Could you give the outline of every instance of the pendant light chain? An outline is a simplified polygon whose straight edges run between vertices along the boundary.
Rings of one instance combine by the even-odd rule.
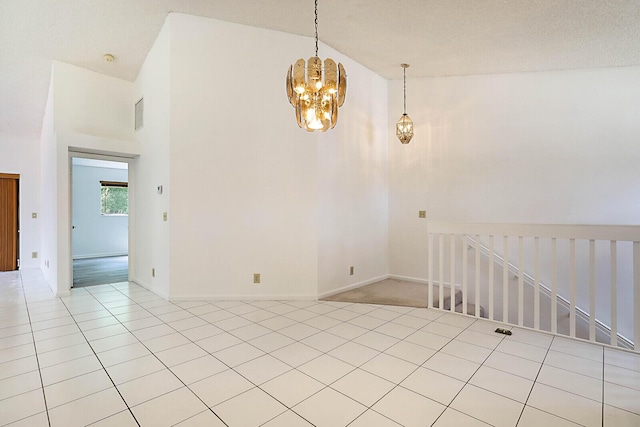
[[[315,11],[314,9],[315,17],[315,56],[318,57],[318,14],[317,10],[318,4],[318,0],[315,0]]]
[[[403,81],[404,79],[404,86],[403,84],[404,91],[403,89],[404,95],[404,103],[403,114],[406,114],[406,67],[403,66],[404,76]]]
[[[406,112],[406,70],[409,66],[409,64],[404,63],[400,65],[403,69],[403,114],[400,118],[396,125],[396,135],[402,144],[408,144],[411,140],[414,134],[413,127],[413,121],[409,117]]]

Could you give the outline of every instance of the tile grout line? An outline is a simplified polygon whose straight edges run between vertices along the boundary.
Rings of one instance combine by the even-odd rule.
[[[447,405],[444,405],[446,410],[443,410],[441,414],[435,419],[432,425],[436,423],[442,416],[447,409],[451,409],[484,423],[487,424],[486,422],[475,417],[471,415],[451,407],[451,405],[460,394],[465,387],[470,384],[468,383],[480,369],[484,364],[489,357],[493,354],[498,345],[503,342],[505,337],[502,336],[499,343],[494,348],[485,358],[483,362],[479,364],[478,368],[471,374],[459,391],[458,391]],[[441,348],[443,348],[454,340],[465,331],[474,324],[478,322],[477,317],[476,320],[463,329],[463,330],[450,340],[446,345]],[[450,355],[450,356],[457,357],[457,356]],[[438,353],[441,351],[439,349]]]
[[[389,323],[393,323],[393,319],[394,320],[405,315],[409,315],[419,308],[413,308],[415,309],[405,312],[399,312],[392,310],[387,310],[383,304],[379,306],[377,304],[375,309],[365,313],[352,312],[359,315],[352,318],[353,319],[345,320],[340,320],[341,324],[345,324],[346,323],[352,326],[357,326],[350,323],[350,321],[359,317],[367,315],[372,312],[380,309],[389,311],[395,313],[401,313],[397,316],[388,320],[380,318],[374,317],[374,318],[385,322],[377,326],[373,329],[367,328],[362,328],[367,330],[368,332],[366,332],[346,341],[346,342],[335,348],[337,348],[347,343],[352,342],[358,345],[362,345],[373,350],[378,352],[378,354],[367,360],[369,361],[373,359],[383,353],[392,357],[396,357],[386,353],[387,350],[395,345],[400,342],[402,342],[407,338],[400,339],[396,337],[382,333],[383,332],[377,332],[379,333],[398,340],[398,342],[381,351],[356,342],[354,340],[364,335],[369,332],[375,332],[379,328],[384,325]],[[362,369],[359,367],[368,362],[365,362],[359,366],[356,366],[351,370],[344,375],[340,377],[335,380],[330,384],[325,385],[323,382],[319,382],[324,385],[323,389],[316,392],[296,404],[296,406],[308,399],[317,394],[321,391],[327,388],[331,388],[333,390],[362,405],[362,403],[359,402],[330,386],[331,385],[353,372],[357,369]],[[372,407],[379,401],[399,386],[402,381],[403,381],[415,372],[430,359],[433,355],[424,361],[421,365],[417,365],[415,369],[411,372],[403,379],[396,383],[394,387],[393,387],[386,393],[377,400],[370,406],[368,406],[366,410],[353,420],[350,422],[353,422],[359,418],[365,412],[370,409],[373,410]],[[446,310],[437,310],[439,311],[443,311],[443,314],[431,320],[425,325],[420,328],[416,329],[408,327],[414,329],[413,333],[408,335],[409,336],[418,331],[422,330],[426,326],[436,321],[443,316],[449,312]],[[327,314],[341,309],[349,310],[348,309],[349,306],[354,305],[354,303],[348,303],[350,304],[344,307],[337,308],[328,312],[320,313],[312,312],[318,314],[316,317],[329,315]],[[443,337],[445,338],[449,338],[449,342],[453,341],[454,339],[466,330],[478,320],[476,319],[464,328],[455,336],[451,338],[449,337]],[[308,363],[313,360],[314,360],[323,355],[327,355],[333,357],[335,357],[327,353],[333,349],[326,352],[321,352],[322,354],[304,363]],[[364,370],[364,371],[368,373],[384,380],[389,381],[385,378],[381,377],[374,373]],[[317,333],[325,332],[343,339],[345,338],[334,334],[325,330],[321,330]],[[293,367],[293,369],[309,377],[309,375],[303,372],[298,370],[298,367]],[[295,340],[295,342],[298,342],[304,345],[301,341],[309,337],[306,337],[300,340]],[[416,365],[413,362],[407,361],[401,358],[397,359]],[[279,401],[279,400],[264,390],[263,391],[268,394],[275,399]],[[386,418],[389,418],[384,415],[374,410],[377,413]],[[419,344],[414,344],[428,349],[430,348],[422,346]],[[346,362],[341,359],[337,359],[343,362],[350,364],[351,363]],[[286,317],[286,313],[278,316]],[[244,342],[251,345],[248,341],[242,340]],[[428,399],[434,400],[422,395],[420,395]],[[275,377],[274,379],[284,374],[284,373]],[[262,390],[261,386],[255,385],[258,387]],[[295,307],[299,309],[303,309],[305,308]],[[397,324],[396,325],[404,326],[406,325]],[[231,331],[224,331],[228,333],[231,333]],[[433,354],[437,354],[440,350]],[[316,335],[317,334],[309,335],[311,336]],[[317,379],[310,377],[317,381]],[[294,411],[296,414],[301,415],[296,412]],[[323,302],[318,302],[321,304]],[[426,318],[422,320],[427,320]],[[304,323],[303,321],[299,323]],[[251,362],[248,361],[244,363]],[[293,411],[290,407],[289,409]],[[235,315],[238,316],[243,316],[239,315]],[[285,304],[288,302],[284,302]],[[252,322],[256,324],[256,322]],[[467,343],[471,345],[473,344]],[[287,407],[287,405],[283,405]],[[338,319],[332,318],[338,320]],[[482,364],[479,365],[482,366]],[[287,304],[290,305],[292,304]],[[334,325],[337,326],[339,325]],[[452,326],[454,325],[449,325]],[[238,329],[240,328],[235,328]],[[434,349],[429,349],[432,350]],[[256,359],[251,359],[254,360]],[[421,393],[416,393],[419,394]]]
[[[601,411],[601,426],[604,427],[605,417],[605,355],[604,346],[602,349],[602,381],[601,398],[602,402]]]
[[[386,353],[390,348],[392,348],[399,343],[404,342],[409,342],[411,341],[406,341],[407,337],[412,335],[416,332],[423,329],[423,328],[437,320],[437,319],[430,320],[427,324],[420,327],[416,329],[415,327],[411,326],[404,325],[400,323],[395,323],[394,320],[404,316],[409,315],[413,311],[403,312],[396,312],[392,310],[387,310],[398,314],[397,316],[391,319],[386,319],[376,318],[376,319],[385,321],[381,324],[372,329],[370,327],[362,327],[366,330],[367,331],[359,335],[350,339],[345,340],[345,342],[337,346],[325,351],[319,349],[320,354],[304,363],[307,363],[323,355],[327,355],[331,357],[336,357],[336,359],[351,365],[355,367],[344,375],[330,383],[326,385],[321,382],[323,386],[322,390],[327,389],[325,388],[330,388],[340,394],[360,404],[360,402],[356,401],[351,397],[333,388],[332,385],[341,379],[358,369],[364,364],[383,353],[389,356],[398,357],[399,359],[413,364],[414,362],[409,361],[402,358],[403,357],[394,356],[390,354]],[[311,310],[307,310],[308,306],[304,307],[290,304],[286,301],[282,301],[277,304],[285,304],[295,309],[291,311],[283,314],[279,314],[274,312],[270,312],[274,314],[273,319],[278,317],[292,320],[298,324],[302,324],[307,326],[319,330],[312,334],[299,339],[294,339],[293,342],[282,347],[278,347],[278,349],[286,347],[295,343],[299,343],[307,346],[309,345],[303,342],[305,339],[312,337],[321,333],[327,333],[333,335],[342,339],[346,339],[343,337],[327,331],[327,329],[330,329],[335,326],[347,324],[348,325],[361,327],[362,326],[351,323],[354,319],[360,318],[372,312],[365,313],[352,311],[358,315],[347,320],[343,320],[340,318],[336,318],[326,315],[329,313],[339,310],[344,310],[351,311],[347,307],[355,305],[352,303],[346,306],[338,306],[333,310],[326,312],[316,312]],[[269,311],[261,307],[251,304],[250,302],[240,301],[238,304],[232,307],[221,307],[214,304],[209,304],[216,307],[215,312],[222,310],[230,314],[232,316],[227,319],[239,318],[243,319],[250,322],[250,323],[244,326],[256,325],[261,326],[271,331],[264,334],[253,337],[246,339],[240,337],[242,336],[234,334],[235,330],[243,328],[245,326],[235,327],[229,330],[225,329],[219,328],[219,333],[212,336],[214,337],[223,333],[226,333],[230,335],[239,339],[240,341],[239,343],[229,347],[224,348],[230,348],[241,343],[247,344],[253,347],[258,349],[262,353],[265,355],[269,355],[273,358],[272,353],[277,350],[265,351],[256,346],[250,342],[256,339],[270,334],[275,333],[285,336],[290,339],[292,338],[285,334],[280,333],[279,330],[287,328],[272,329],[268,327],[261,325],[258,321],[250,319],[244,317],[244,315],[248,314],[254,311],[262,310]],[[145,310],[150,314],[149,318],[154,318],[160,321],[162,326],[163,325],[170,327],[177,334],[187,339],[188,343],[195,344],[199,348],[205,351],[205,353],[214,357],[216,356],[203,348],[195,341],[183,335],[183,332],[200,327],[200,326],[211,325],[216,327],[216,324],[202,318],[200,316],[193,313],[187,308],[182,307],[175,303],[168,301],[165,302],[173,305],[177,308],[175,312],[178,312],[178,310],[182,310],[190,314],[188,318],[166,321],[161,319],[155,314],[149,311],[148,309],[126,295],[122,290],[112,287],[116,291],[117,291],[133,302],[135,305],[140,307]],[[332,351],[348,343],[354,343],[352,344],[362,345],[367,348],[372,349],[378,353],[366,361],[358,365],[352,365],[344,360],[338,357],[328,354]],[[364,335],[370,332],[376,332],[381,334],[398,340],[393,344],[387,347],[383,350],[379,350],[376,348],[369,347],[368,345],[361,344],[355,341],[355,340]],[[107,301],[103,303],[98,297],[90,292],[87,294],[94,298],[93,299],[97,300],[99,304],[106,308],[110,315],[114,317],[116,321],[126,329],[128,333],[135,337],[138,342],[146,349],[158,359],[163,366],[168,370],[173,373],[172,369],[166,365],[163,361],[159,359],[155,352],[150,351],[146,344],[139,339],[135,335],[134,331],[128,330],[127,326],[124,326],[123,322],[119,319],[112,312],[111,314],[111,309],[107,308],[104,304],[107,303],[107,304],[114,301]],[[384,332],[380,332],[375,330],[389,323],[392,323],[409,328],[414,331],[406,337],[402,338],[398,338],[397,336],[392,335],[388,335]],[[257,384],[245,377],[239,372],[234,369],[236,368],[257,359],[257,358],[263,356],[258,356],[258,357],[248,360],[239,365],[234,368],[228,365],[220,360],[216,358],[218,360],[229,369],[247,380],[257,388],[258,388],[272,398],[281,403],[284,407],[293,412],[297,414],[298,413],[288,406],[284,404],[261,388],[263,386]],[[177,322],[191,318],[191,317],[200,319],[200,320],[205,322],[205,325],[195,326],[190,328],[179,330],[175,329],[171,324]],[[340,322],[336,325],[332,326],[328,328],[319,328],[311,324],[307,324],[306,322],[316,318],[324,317],[324,316]],[[541,363],[537,373],[536,377],[533,382],[533,385],[528,395],[522,410],[518,419],[518,424],[522,416],[527,405],[526,403],[529,399],[532,393],[533,388],[537,382],[539,376],[543,367],[544,367],[544,362],[547,358],[550,353],[551,349],[551,345],[555,336],[552,340],[551,344],[547,347],[544,359]],[[407,375],[407,377],[411,375],[415,372],[421,367],[423,367],[424,363],[429,360],[436,354],[438,354],[441,350],[443,348],[450,343],[456,339],[461,334],[466,331],[468,331],[471,326],[478,321],[476,320],[465,327],[465,328],[452,338],[446,337],[448,338],[448,342],[427,359],[423,364],[417,365],[417,368]],[[312,317],[303,321],[292,318],[287,317],[287,314],[292,313],[299,310],[305,310],[316,315]],[[252,311],[241,314],[234,313],[234,312],[228,309],[239,306],[243,304],[251,305],[257,309]],[[396,389],[404,379],[403,379],[399,381],[394,381],[395,383],[394,387],[390,390],[384,395],[370,406],[364,405],[367,409],[356,417],[356,418],[348,424],[355,422],[359,417],[370,409],[381,399],[392,391]],[[493,353],[498,352],[497,347],[501,343],[498,343],[491,351],[488,356],[484,358],[484,360],[471,376],[466,382],[463,388],[469,384],[469,382],[481,367],[485,366],[484,364],[487,360]],[[294,370],[303,374],[304,375],[314,379],[316,379],[303,372],[298,370],[298,367],[302,365],[296,367],[289,365],[290,369],[284,373],[276,376],[262,383],[265,383],[279,377],[283,375],[287,372],[290,372]],[[602,402],[601,400],[602,406],[602,422],[604,426],[604,355],[603,357],[603,368],[602,391]],[[93,347],[86,339],[86,337],[84,334],[85,331],[80,331],[85,339],[85,341],[89,344],[92,349],[94,356],[98,357],[98,355]],[[34,332],[32,328],[31,320],[29,317],[29,323],[31,331],[33,342],[35,348],[35,339]],[[40,370],[39,359],[38,361],[38,368],[40,376],[41,384],[43,388],[43,394],[44,392],[44,386],[42,380],[42,375]],[[193,392],[187,384],[179,378],[178,378],[187,389],[188,389],[199,398],[199,396]],[[270,422],[284,413],[284,412],[277,415],[271,419],[264,422],[266,423]],[[25,300],[25,305],[27,298],[24,292],[24,284],[22,281],[23,296]],[[73,314],[69,313],[72,317],[76,325],[79,326],[77,320]],[[202,412],[195,414],[190,417],[182,421],[184,421],[200,414],[207,411],[202,411]],[[160,351],[168,350],[179,347],[179,345],[173,346],[166,349]],[[64,301],[61,300],[68,312],[69,309]],[[444,410],[434,422],[438,420],[446,410]],[[103,362],[98,359],[100,362],[103,369],[106,371],[106,369],[102,363]],[[117,390],[117,387],[113,381],[110,376],[109,377],[113,384]],[[160,315],[170,314],[174,312],[168,312],[166,313],[161,313]],[[429,348],[415,343],[411,343],[425,348]],[[318,351],[316,347],[308,346],[314,350]],[[376,309],[383,309],[387,306],[381,306]],[[208,409],[212,412],[214,411],[210,408],[203,402]],[[319,391],[306,398],[305,400],[318,393]],[[384,415],[377,412],[375,412],[386,418],[389,418]],[[129,405],[125,402],[130,412],[131,412]],[[199,381],[212,376],[210,376],[197,380]],[[150,338],[151,339],[160,338],[164,335],[158,337]],[[36,357],[38,357],[38,353],[36,347]],[[446,315],[447,311],[445,310],[437,310],[440,311],[444,311]],[[372,375],[380,377],[378,375],[371,373]],[[503,336],[501,342],[505,341]],[[46,406],[46,395],[45,397],[45,408]],[[152,303],[155,301],[146,301]],[[467,343],[471,345],[476,345],[471,343]],[[47,407],[47,416],[49,416]],[[217,351],[221,351],[225,349],[221,349]],[[455,396],[451,401],[455,400]],[[555,414],[551,414],[555,416],[559,416]],[[162,305],[157,306],[162,308]],[[457,392],[456,397],[457,395],[461,392]],[[446,408],[450,407],[448,404]],[[57,338],[56,336],[51,339]],[[137,421],[134,416],[134,421],[135,419],[137,423]],[[113,309],[118,307],[112,307]],[[87,314],[92,312],[86,312]],[[141,328],[142,330],[147,328]],[[109,338],[108,336],[103,338]],[[180,345],[186,345],[185,343]],[[569,352],[564,354],[570,354]],[[199,358],[195,358],[194,361]],[[277,360],[281,360],[279,359],[276,357]],[[123,305],[119,307],[124,307]],[[156,308],[155,306],[151,308]],[[84,312],[80,314],[85,314]],[[427,320],[426,318],[422,320]],[[604,352],[604,347],[602,351]],[[285,361],[284,363],[288,365]],[[183,363],[190,362],[188,361]],[[424,396],[425,397],[429,399],[428,397]],[[91,319],[89,320],[95,320]],[[466,342],[467,341],[461,341]],[[199,400],[202,401],[202,399]]]
[[[538,382],[537,380],[542,369],[545,365],[544,361],[545,361],[550,351],[558,351],[556,350],[550,350],[556,337],[554,335],[546,353],[544,358],[539,369],[533,384],[532,388],[529,393],[526,401],[528,402],[534,387]],[[535,409],[570,422],[578,425],[578,422],[573,420],[568,419],[555,413],[553,413],[531,406],[529,406]],[[594,400],[575,393],[542,383],[538,383],[548,387],[576,396],[590,400],[594,401]],[[565,371],[588,377],[582,374],[576,373],[564,368],[561,370]],[[525,402],[525,406],[517,422],[519,422],[524,410],[527,406]],[[571,355],[571,354],[562,352],[560,353]],[[553,365],[548,365],[554,367]]]
[[[146,349],[150,352],[150,354],[154,356],[158,362],[162,364],[171,374],[175,376],[177,380],[181,382],[184,386],[186,388],[199,400],[200,400],[207,409],[208,410],[212,412],[223,424],[228,425],[228,424],[221,419],[196,393],[195,394],[188,385],[172,371],[170,367],[168,366],[157,356],[155,351],[153,351],[147,347],[148,346],[133,333],[135,332],[130,330],[120,321],[121,320],[116,318],[116,319],[133,337]],[[162,322],[162,324],[167,326],[191,342],[192,342],[188,337],[184,337],[184,335],[182,335],[180,331],[178,331],[169,325],[161,319],[160,320],[156,315],[150,312],[151,316],[156,318]],[[167,392],[146,401],[142,402],[135,406],[137,406],[154,399],[168,394],[174,391],[179,390],[177,389],[175,390],[171,390]],[[125,384],[131,381],[134,381],[140,378],[144,378],[145,377],[153,374],[157,372],[153,372],[131,380],[123,383],[121,384]],[[138,424],[140,426],[139,422],[138,422],[125,399],[123,396],[123,401],[125,401],[125,403],[134,417],[134,418]],[[177,423],[180,423],[201,413],[206,412],[206,410],[190,416],[190,417],[183,420],[181,420]],[[118,289],[114,288],[115,289],[119,292],[126,297],[130,299],[130,298]],[[110,311],[103,303],[98,300],[98,302],[110,312]],[[114,382],[114,386],[117,390],[120,395],[120,389],[119,391],[117,384],[116,386]],[[133,300],[132,300],[136,305],[141,305]],[[177,305],[169,301],[166,301],[170,304]],[[162,337],[161,335],[160,337],[155,337],[151,339],[153,339]],[[148,329],[146,328],[141,328],[140,330],[144,329]],[[126,362],[122,362],[122,363],[126,363],[129,361],[124,361]],[[172,347],[168,349],[175,348],[176,347]],[[219,361],[223,364],[225,362]],[[96,353],[96,358],[97,356],[99,360],[99,358]],[[157,325],[155,326],[160,326],[161,325]],[[109,375],[110,379],[112,378]],[[181,306],[180,309],[182,309]],[[109,376],[108,372],[107,373]]]
[[[536,384],[541,371],[544,366],[544,362],[546,359],[553,343],[554,338],[553,336],[545,353],[545,356],[541,362],[537,373],[534,379],[530,390],[525,400],[524,405],[516,423],[516,427],[518,425],[523,415],[532,392]],[[555,414],[550,414],[553,415],[560,417]]]
[[[118,393],[122,400],[125,404],[127,409],[130,413],[137,424],[140,427],[140,424],[135,416],[131,410],[129,405],[124,398],[117,387],[111,376],[98,356],[90,341],[87,338],[83,330],[81,330],[76,320],[74,315],[70,312],[75,324],[78,328],[83,336],[86,342],[92,350],[93,354],[107,376]],[[115,415],[120,412],[117,412],[99,420],[94,421],[97,422]],[[62,302],[68,310],[67,304],[61,299]],[[101,390],[91,394],[93,394],[98,393],[105,390]],[[96,299],[103,307],[105,306],[102,303]],[[90,393],[89,395],[83,396],[81,398],[91,395]],[[95,300],[95,298],[91,293],[91,295]]]
[[[353,338],[349,339],[339,336],[327,331],[328,329],[320,330],[318,332],[298,340],[293,340],[297,343],[307,345],[301,342],[303,340],[323,332],[346,340],[345,342],[327,351],[322,351],[310,346],[309,347],[321,353],[320,355],[311,359],[296,367],[292,367],[293,369],[302,374],[309,377],[323,385],[323,388],[308,396],[304,399],[293,406],[296,406],[318,394],[323,390],[330,389],[344,396],[360,405],[365,407],[365,410],[357,415],[348,425],[354,422],[368,410],[372,410],[377,413],[386,418],[392,420],[384,415],[372,409],[372,406],[394,389],[396,388],[397,384],[370,406],[365,405],[331,386],[333,384],[350,374],[361,368],[361,366],[367,363],[382,354],[387,354],[384,352],[398,343],[396,343],[382,351],[376,349],[356,342],[354,340],[370,332],[375,332],[375,330],[383,325],[390,323],[395,319],[409,313],[409,312],[401,314],[392,319],[387,320],[374,317],[375,318],[385,322],[373,329],[351,324],[350,321],[357,318],[367,315],[370,313],[379,309],[384,309],[385,306],[380,306],[366,313],[351,312],[359,315],[347,320],[342,320],[329,316],[331,318],[341,322],[327,329],[343,324],[347,324],[365,329],[367,331]],[[329,384],[325,384],[317,379],[298,369],[298,367],[317,359],[324,355],[335,358],[340,361],[351,365],[353,368],[343,375],[333,381]],[[370,358],[359,366],[355,366],[350,363],[329,354],[328,353],[348,343],[353,343],[373,350],[378,352],[378,354]],[[349,305],[342,307],[338,307],[334,310],[323,313],[312,312],[318,315],[307,320],[322,316],[327,316],[329,313],[343,309],[348,310],[348,307],[355,303],[350,303]],[[313,424],[292,408],[286,405],[274,396],[273,396],[265,390],[258,386],[263,391],[281,403],[290,410],[307,421]],[[374,373],[364,370],[366,372],[377,377],[390,382],[390,381]],[[284,373],[269,380],[270,381],[287,373]],[[324,305],[324,302],[319,301],[316,303]],[[397,338],[385,334],[381,333],[392,338]],[[304,322],[298,322],[309,326]],[[331,304],[326,304],[335,307],[337,307]],[[286,317],[286,314],[283,314],[282,317]],[[298,308],[303,310],[306,308]],[[311,312],[313,311],[307,310],[307,311]],[[421,366],[417,366],[418,369]]]
[[[265,308],[262,310],[268,311],[274,314],[274,318],[277,317],[283,317],[288,319],[293,320],[286,316],[286,314],[294,312],[300,310],[305,310],[317,315],[313,317],[306,320],[310,320],[317,317],[326,316],[327,314],[338,310],[346,308],[344,307],[337,307],[333,310],[328,311],[323,313],[319,313],[308,310],[304,307],[300,307],[290,304],[286,301],[278,303],[281,304],[285,304],[295,308],[295,310],[290,311],[286,313],[278,314]],[[296,404],[297,405],[317,394],[321,391],[327,388],[330,388],[335,391],[339,393],[344,395],[344,394],[330,387],[331,384],[325,384],[315,378],[310,376],[304,372],[300,371],[298,367],[289,365],[292,369],[288,370],[288,371],[277,376],[265,382],[265,383],[281,376],[293,370],[294,370],[317,381],[324,386],[321,390],[319,390]],[[261,385],[256,384],[252,381],[243,375],[234,368],[230,367],[235,373],[241,376],[272,398],[281,403],[285,407],[289,410],[295,413],[299,416],[306,420],[304,417],[287,405],[282,402],[274,396],[273,396],[268,392],[261,387]],[[237,317],[241,317],[246,320],[248,320],[255,325],[264,326],[259,324],[260,323],[244,318],[242,315],[231,312],[228,308],[234,308],[230,307],[225,308],[217,306],[215,303],[210,304],[213,305],[222,310],[226,311]],[[322,332],[325,332],[343,339],[346,338],[335,335],[331,333],[326,330],[318,330],[318,332],[298,340],[293,339],[294,343],[299,343],[305,345],[307,345],[301,342],[301,341],[311,336],[316,335]],[[242,338],[232,334],[232,330],[243,328],[239,327],[231,330],[223,330],[224,332],[234,336],[242,341],[242,342],[257,348],[252,344],[248,341]],[[325,352],[321,351],[320,352],[321,354],[305,362],[304,364],[308,363],[322,356],[323,355],[327,355],[331,357],[335,357],[328,354],[329,351],[334,350],[332,349]],[[335,380],[331,383],[332,384],[359,368],[360,367],[355,367],[344,375],[339,378]],[[256,307],[256,311],[262,308],[255,306],[249,302],[240,302],[237,306],[241,304],[247,304]],[[353,312],[359,315],[349,320],[351,320],[364,315],[368,313],[359,313]],[[344,321],[339,319],[331,318],[341,322],[340,324],[348,323],[348,321]],[[237,366],[239,366],[257,359],[258,357],[247,361]],[[353,341],[356,337],[355,338],[348,340],[344,343],[340,345],[340,346]],[[266,327],[272,331],[271,333],[279,333],[278,330],[274,330]],[[382,324],[390,323],[393,319],[387,320]],[[362,403],[355,401],[352,397],[346,396],[350,399],[360,404]],[[382,306],[370,311],[374,311],[382,308],[385,306]],[[362,329],[367,329],[368,332],[375,331],[372,329],[364,328]],[[380,351],[376,349],[372,350],[378,351],[379,355],[385,351]],[[270,355],[271,352],[268,353],[258,348],[261,351],[268,355]],[[204,319],[201,319],[214,326],[216,326]],[[394,318],[402,316],[404,314],[400,314]],[[237,396],[233,396],[226,400],[229,400]],[[312,327],[303,322],[298,322],[306,325]],[[291,339],[291,337],[286,335],[282,335]],[[323,304],[322,302],[318,302],[315,304]],[[310,347],[317,351],[320,351],[315,348]],[[288,327],[280,328],[285,330]],[[367,332],[364,333],[358,336],[358,337],[363,335]],[[227,347],[228,348],[235,347],[233,346]],[[259,336],[254,338],[252,339],[259,338]],[[341,359],[336,359],[343,362]],[[284,362],[283,363],[288,365],[288,363]],[[279,413],[276,417],[281,415]],[[210,354],[215,357],[214,355],[208,352]],[[376,355],[369,360],[373,359]],[[378,320],[384,320],[383,318]],[[277,360],[281,360],[279,359],[276,357]],[[348,305],[353,305],[352,303]],[[319,329],[314,327],[313,327],[315,329]],[[356,419],[361,415],[361,413]],[[244,314],[251,313],[249,312]],[[334,307],[336,306],[330,305]],[[194,342],[194,344],[198,344]],[[284,346],[283,348],[288,346]],[[225,349],[221,349],[221,351]],[[227,319],[222,319],[225,320]],[[289,325],[292,326],[294,325]],[[334,325],[337,326],[339,325]],[[240,344],[235,344],[238,345]],[[263,356],[258,356],[261,357]],[[224,402],[219,402],[222,403]]]
[[[42,377],[42,372],[40,368],[40,363],[38,355],[38,352],[32,327],[28,301],[27,300],[26,293],[24,287],[24,282],[22,278],[22,272],[19,272],[19,278],[22,290],[24,301],[25,307],[29,321],[29,329],[30,327],[32,337],[38,371],[45,408],[45,413],[46,411],[48,425],[51,426],[51,421],[49,415],[47,400],[45,392],[45,389]]]

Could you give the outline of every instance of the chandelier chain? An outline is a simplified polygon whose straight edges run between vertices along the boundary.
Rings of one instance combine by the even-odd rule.
[[[403,86],[404,100],[403,114],[407,115],[406,114],[406,67],[403,67],[404,75],[404,79],[403,77],[404,82]]]
[[[317,58],[318,54],[318,14],[317,10],[318,4],[318,0],[315,0],[315,11],[314,9],[315,17],[315,55]]]

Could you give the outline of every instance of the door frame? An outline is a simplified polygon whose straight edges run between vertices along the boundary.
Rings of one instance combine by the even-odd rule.
[[[69,228],[69,290],[73,288],[73,158],[81,158],[116,162],[128,164],[128,186],[129,196],[128,233],[128,272],[129,282],[134,277],[135,243],[135,223],[132,219],[135,213],[135,180],[134,175],[135,159],[131,157],[90,153],[78,151],[73,151],[69,150],[68,155],[69,177],[69,187],[68,191],[69,197],[69,217],[68,215]]]
[[[20,270],[20,174],[10,173],[0,173],[0,178],[5,179],[14,179],[16,182],[16,228],[15,232],[16,242],[15,246],[16,256],[16,267],[14,271]]]

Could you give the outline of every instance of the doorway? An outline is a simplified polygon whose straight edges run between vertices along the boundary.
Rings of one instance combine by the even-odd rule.
[[[0,173],[0,271],[13,271],[19,269],[19,174],[8,174]]]
[[[71,204],[72,234],[71,238],[72,260],[72,287],[81,287],[124,282],[128,282],[129,262],[129,199],[128,194],[129,172],[128,163],[121,161],[81,157],[71,157]]]

